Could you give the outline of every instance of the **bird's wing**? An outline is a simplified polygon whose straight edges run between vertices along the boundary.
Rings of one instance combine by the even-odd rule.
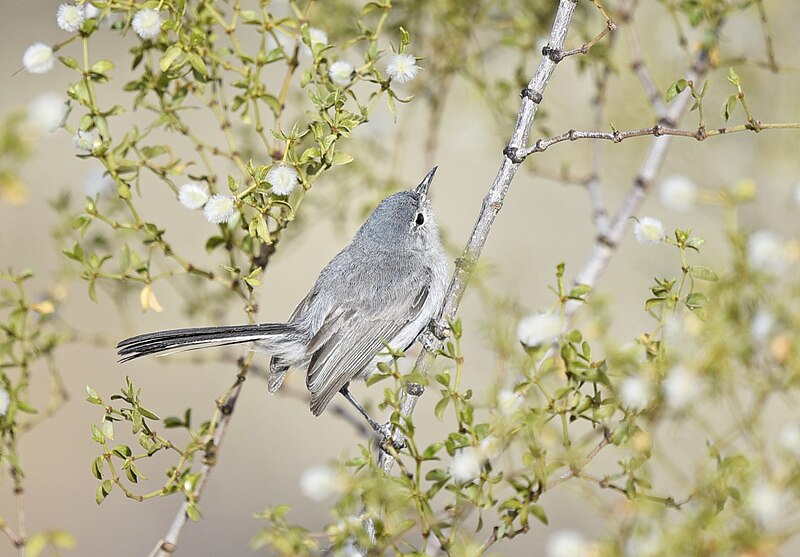
[[[390,342],[406,324],[418,317],[428,295],[428,287],[426,282],[406,304],[396,304],[397,310],[393,312],[381,308],[370,313],[352,303],[340,306],[329,313],[322,326],[309,343],[308,352],[311,356],[307,378],[307,386],[311,394],[311,411],[318,416],[339,390],[349,382],[371,362],[377,354],[385,349],[384,344]]]

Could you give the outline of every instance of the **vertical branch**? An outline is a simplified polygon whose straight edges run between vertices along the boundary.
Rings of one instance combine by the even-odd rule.
[[[563,49],[567,33],[574,13],[577,0],[560,0],[552,28],[548,46],[531,80],[521,93],[521,105],[509,143],[503,152],[504,156],[496,176],[485,198],[470,237],[461,255],[456,261],[456,268],[445,297],[441,316],[444,323],[454,318],[468,283],[473,268],[480,256],[494,221],[501,208],[511,182],[519,166],[524,159],[519,153],[524,148],[545,89],[558,63],[563,57]],[[400,409],[401,420],[411,416],[418,400],[424,391],[423,385],[409,383],[401,394]],[[442,343],[426,332],[425,348],[416,362],[415,369],[424,375],[428,373],[435,359],[435,352]],[[394,457],[381,449],[378,458],[378,466],[387,474],[394,465]],[[402,433],[396,428],[392,439],[398,443],[402,441]]]
[[[667,108],[662,98],[662,95],[651,76],[643,59],[637,33],[635,28],[631,23],[633,15],[632,12],[625,12],[623,17],[625,21],[632,61],[631,66],[639,79],[644,89],[648,101],[652,106],[656,112],[659,118],[664,118],[667,112]]]

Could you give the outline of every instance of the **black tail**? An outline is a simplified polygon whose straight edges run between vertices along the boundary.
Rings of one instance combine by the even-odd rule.
[[[120,362],[125,362],[143,356],[165,352],[179,351],[259,341],[266,341],[273,339],[278,342],[298,335],[297,331],[289,325],[282,323],[264,323],[266,324],[191,328],[168,330],[144,334],[123,340],[117,346]]]

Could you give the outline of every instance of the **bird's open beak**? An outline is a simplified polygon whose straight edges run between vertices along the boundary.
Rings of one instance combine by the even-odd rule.
[[[415,189],[416,192],[427,197],[429,188],[438,167],[439,166],[434,166],[421,182]]]

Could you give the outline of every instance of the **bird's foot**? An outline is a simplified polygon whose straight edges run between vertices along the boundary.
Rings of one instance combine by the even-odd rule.
[[[383,424],[376,424],[373,428],[380,437],[379,443],[382,450],[387,451],[390,445],[396,453],[405,448],[405,438],[401,435],[395,435],[395,429],[389,421]]]

